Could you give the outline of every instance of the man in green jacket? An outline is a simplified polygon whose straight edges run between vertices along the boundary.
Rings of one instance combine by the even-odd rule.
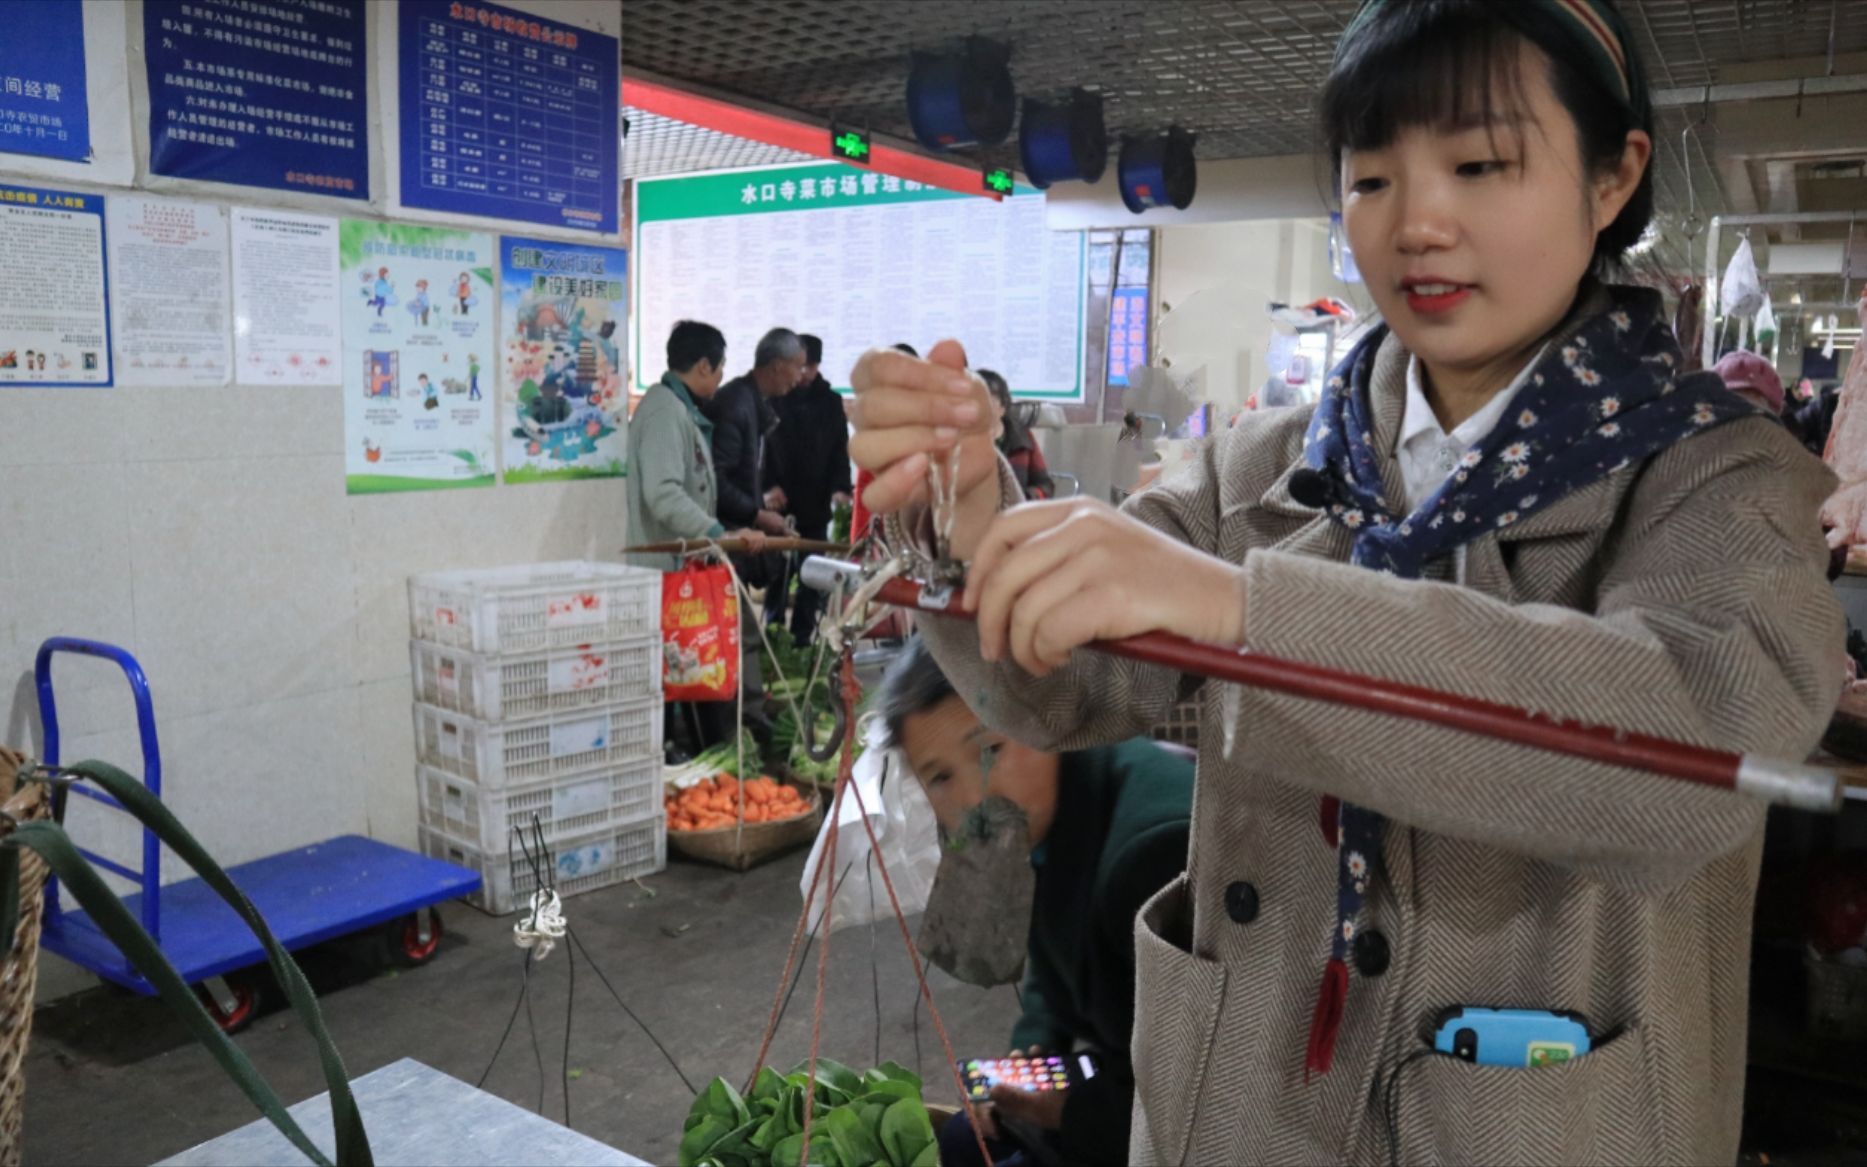
[[[988,729],[958,695],[917,637],[885,677],[876,700],[892,744],[901,750],[925,791],[946,838],[989,793],[1015,802],[1028,820],[1035,877],[1020,1017],[1010,1036],[1011,1053],[1062,1055],[1089,1048],[1099,1057],[1098,1075],[1060,1092],[1033,1093],[999,1085],[979,1114],[995,1163],[1125,1164],[1135,1082],[1129,1053],[1134,1011],[1134,922],[1141,905],[1184,870],[1195,772],[1191,761],[1146,738],[1065,754],[1044,754]],[[973,1134],[962,1112],[941,1131],[941,1163],[979,1165]],[[980,902],[979,912],[1002,910],[1002,903]]]
[[[712,424],[698,404],[711,399],[721,385],[726,344],[722,332],[708,324],[685,320],[676,324],[667,341],[668,372],[644,396],[631,417],[627,439],[627,543],[631,545],[722,537],[726,533],[716,517],[717,487],[711,452]],[[679,567],[678,555],[630,555],[631,564],[667,571]],[[762,542],[763,536],[755,531],[735,531],[732,535]]]

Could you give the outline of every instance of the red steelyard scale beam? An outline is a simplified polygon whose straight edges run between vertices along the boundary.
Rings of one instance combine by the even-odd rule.
[[[1692,783],[1739,792],[1797,808],[1832,813],[1842,805],[1844,779],[1834,771],[1809,765],[1737,754],[1574,720],[1559,720],[1519,708],[1186,638],[1162,632],[1151,632],[1119,640],[1090,642],[1088,649],[1183,672],[1433,724],[1496,739],[1607,764],[1641,770]],[[928,587],[915,580],[898,576],[881,585],[877,596],[883,603],[969,620],[957,589]],[[858,570],[854,565],[813,557],[821,573],[856,579]]]

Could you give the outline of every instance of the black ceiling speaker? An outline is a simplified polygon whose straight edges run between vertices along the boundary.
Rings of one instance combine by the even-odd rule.
[[[1031,183],[1042,190],[1059,181],[1097,182],[1107,168],[1108,144],[1101,96],[1076,88],[1066,104],[1047,104],[1028,98],[1024,101],[1018,140],[1023,171]]]
[[[1194,153],[1195,135],[1176,126],[1161,135],[1126,138],[1123,143],[1118,170],[1121,197],[1128,208],[1137,215],[1152,206],[1170,206],[1182,210],[1190,205],[1195,195],[1197,175]]]
[[[914,54],[907,90],[908,116],[917,139],[927,148],[944,151],[975,144],[998,145],[1009,137],[1016,113],[1015,90],[1008,66],[1009,49],[975,36],[946,54]]]

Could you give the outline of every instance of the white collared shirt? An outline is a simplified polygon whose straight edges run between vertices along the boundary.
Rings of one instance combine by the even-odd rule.
[[[1418,358],[1410,355],[1407,368],[1407,397],[1395,457],[1406,488],[1407,509],[1410,513],[1433,494],[1456,468],[1463,453],[1485,438],[1496,425],[1543,355],[1540,350],[1510,383],[1449,434],[1441,426],[1424,391]],[[1465,546],[1455,550],[1455,579],[1464,581]]]

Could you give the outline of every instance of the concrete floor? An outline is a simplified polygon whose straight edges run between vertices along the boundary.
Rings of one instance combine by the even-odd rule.
[[[751,1071],[798,911],[802,851],[742,875],[677,861],[662,875],[566,901],[570,924],[627,1003],[668,1047],[697,1086],[717,1074],[738,1082]],[[25,1161],[35,1164],[147,1164],[246,1123],[258,1115],[161,1003],[98,987],[44,1006],[36,1014],[26,1072]],[[493,919],[463,905],[448,906],[443,950],[416,971],[385,972],[379,942],[339,942],[308,954],[302,962],[321,995],[324,1016],[354,1078],[407,1055],[472,1084],[485,1072],[518,995],[523,957],[510,941],[513,918]],[[568,1102],[574,1129],[654,1163],[673,1163],[691,1094],[579,958],[576,969]],[[564,1120],[563,1066],[568,966],[561,949],[533,969],[531,997],[544,1067],[541,1075],[522,1014],[484,1089],[527,1107]],[[877,1031],[869,931],[856,928],[833,936],[821,1053],[859,1067],[875,1062]],[[314,1050],[294,1014],[275,1005],[237,1040],[288,1104],[324,1091]],[[931,971],[929,981],[959,1055],[1002,1051],[1018,1006],[1011,987],[984,992]],[[897,928],[885,921],[874,933],[881,988],[880,1056],[914,1067],[914,981]],[[795,995],[767,1060],[785,1070],[807,1055],[816,953]],[[919,1066],[933,1099],[944,1099],[940,1042],[922,1013]]]

